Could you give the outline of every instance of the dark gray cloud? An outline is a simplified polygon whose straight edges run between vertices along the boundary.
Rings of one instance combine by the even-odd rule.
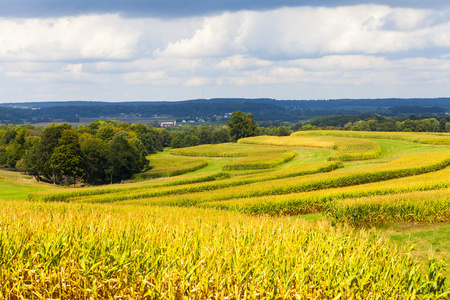
[[[0,16],[5,17],[49,17],[70,16],[83,14],[112,13],[119,13],[128,17],[144,17],[142,16],[173,18],[174,17],[208,15],[228,11],[251,10],[268,10],[283,7],[308,6],[324,6],[329,7],[362,4],[382,4],[394,7],[435,8],[449,5],[448,0],[372,0],[367,1],[345,0],[104,0],[100,1],[84,0],[73,0],[69,1],[53,0],[2,0],[0,7]]]

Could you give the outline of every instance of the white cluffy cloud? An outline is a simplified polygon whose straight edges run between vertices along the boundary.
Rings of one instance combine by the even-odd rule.
[[[117,15],[67,17],[55,19],[0,19],[0,60],[39,61],[97,59],[125,59],[131,57],[140,35],[133,26]]]
[[[0,19],[0,83],[0,101],[20,99],[29,100],[76,99],[81,94],[91,100],[156,100],[198,98],[206,90],[209,97],[256,97],[297,98],[389,97],[444,96],[449,94],[450,62],[450,10],[395,8],[383,5],[357,5],[333,8],[317,7],[299,7],[262,11],[228,12],[210,16],[167,19],[147,18],[125,18],[117,14],[76,16],[45,19]]]
[[[262,58],[278,59],[297,58],[307,55],[348,54],[362,53],[366,54],[389,53],[439,46],[450,46],[450,24],[449,19],[445,17],[446,13],[427,10],[409,9],[375,5],[360,5],[358,6],[331,8],[313,8],[309,7],[285,8],[272,11],[258,12],[243,12],[231,14],[227,13],[217,16],[205,18],[203,24],[193,32],[191,37],[169,43],[164,49],[155,51],[155,55],[167,57],[215,57],[230,54],[246,54]]]

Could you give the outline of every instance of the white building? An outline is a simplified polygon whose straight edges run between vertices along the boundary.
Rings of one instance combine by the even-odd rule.
[[[176,126],[176,121],[165,121],[167,122],[163,122],[159,125],[162,127],[167,127]]]

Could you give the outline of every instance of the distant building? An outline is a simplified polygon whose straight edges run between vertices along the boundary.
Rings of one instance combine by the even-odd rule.
[[[176,126],[176,121],[166,121],[168,122],[163,122],[159,125],[162,127],[167,127]]]

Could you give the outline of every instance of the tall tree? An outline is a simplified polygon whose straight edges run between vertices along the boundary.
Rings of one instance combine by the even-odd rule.
[[[40,146],[35,149],[39,151],[38,155],[40,156],[40,160],[44,163],[41,167],[40,173],[48,179],[52,179],[54,183],[55,175],[56,175],[53,168],[51,168],[50,163],[50,159],[54,151],[58,145],[63,131],[71,128],[69,124],[64,123],[59,125],[52,124],[46,127],[43,133],[41,141]]]
[[[61,175],[67,177],[74,177],[75,184],[77,180],[77,177],[82,175],[83,171],[83,160],[80,145],[78,141],[78,137],[77,133],[73,130],[64,130],[60,139],[58,147],[55,150],[50,159],[50,166],[55,174]],[[56,180],[54,176],[54,182]]]
[[[40,181],[40,176],[45,163],[44,157],[41,155],[43,151],[42,148],[41,138],[37,136],[31,136],[27,138],[26,145],[27,150],[24,156],[24,164],[25,170],[29,175],[33,175],[36,181]]]
[[[232,113],[231,118],[227,123],[227,125],[230,129],[231,136],[234,141],[236,141],[241,138],[256,136],[259,134],[259,129],[256,121],[253,120],[253,115],[250,113],[245,114],[240,111],[236,111]]]
[[[110,182],[113,183],[114,179],[120,181],[124,179],[129,179],[135,173],[140,172],[144,168],[141,154],[138,148],[133,143],[129,141],[130,137],[126,132],[118,132],[109,143],[107,158],[108,156],[108,163],[107,172],[110,178]]]
[[[101,140],[93,137],[89,137],[84,139],[80,144],[82,155],[83,153],[84,164],[85,178],[86,182],[90,182],[92,184],[100,183],[104,183],[106,178],[107,158],[107,145]]]

